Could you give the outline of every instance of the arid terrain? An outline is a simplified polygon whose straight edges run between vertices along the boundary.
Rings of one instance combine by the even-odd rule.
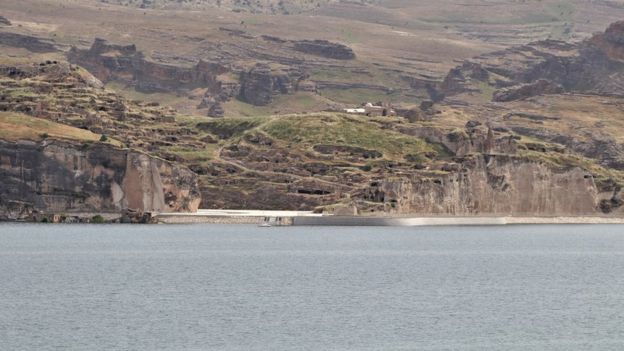
[[[191,211],[201,208],[308,210],[339,214],[388,214],[554,216],[595,215],[620,216],[624,213],[621,189],[624,179],[624,28],[624,1],[519,1],[451,0],[435,1],[276,1],[200,0],[183,2],[160,0],[4,0],[0,6],[0,183],[0,218],[24,219],[48,212]],[[345,112],[346,108],[367,110],[365,114]]]

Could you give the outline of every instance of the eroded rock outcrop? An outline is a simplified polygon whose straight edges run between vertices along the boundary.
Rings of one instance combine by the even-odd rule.
[[[529,161],[518,157],[499,155],[500,156],[482,155],[461,160],[458,164],[458,172],[449,173],[445,175],[417,176],[411,178],[383,179],[377,181],[361,195],[364,201],[380,204],[374,210],[392,213],[413,213],[439,215],[449,215],[560,216],[593,215],[601,213],[608,203],[610,212],[617,210],[619,196],[607,191],[602,191],[596,185],[593,177],[587,172],[579,168],[557,169],[540,162]],[[371,210],[368,204],[360,203],[361,211]]]
[[[48,61],[35,64],[14,65],[6,66],[0,65],[0,111],[21,113],[91,131],[95,134],[112,136],[129,147],[134,148],[168,159],[168,153],[163,150],[175,144],[179,146],[199,148],[203,145],[196,132],[176,122],[175,111],[169,107],[163,107],[156,103],[144,103],[129,101],[114,93],[103,88],[103,84],[95,77],[76,65],[53,61]]]
[[[55,52],[57,50],[55,46],[52,42],[32,36],[22,34],[6,32],[0,32],[0,45],[10,46],[13,47],[24,48],[32,52],[39,53]]]
[[[0,16],[0,26],[11,26],[12,24],[8,19],[2,16]]]
[[[464,62],[462,66],[451,69],[440,86],[441,90],[444,94],[455,94],[471,90],[475,88],[470,88],[468,84],[472,81],[487,82],[489,78],[489,72],[480,64],[472,62]]]
[[[487,92],[487,85],[500,90],[494,96],[494,101],[510,101],[538,95],[564,92],[619,96],[624,96],[624,39],[624,22],[618,22],[609,26],[606,31],[578,44],[573,44],[551,40],[540,41],[480,56],[450,71],[446,78],[439,86],[439,91],[447,96],[473,92]],[[483,78],[495,77],[494,81]]]
[[[301,72],[295,69],[273,69],[269,66],[264,64],[256,64],[250,71],[241,73],[240,80],[240,84],[239,99],[243,101],[251,104],[260,106],[269,104],[275,95],[284,94],[292,94],[295,90],[297,84],[304,76]]]
[[[491,127],[483,126],[480,122],[472,121],[468,121],[464,129],[457,129],[449,131],[433,127],[407,127],[399,126],[398,130],[405,134],[411,135],[442,146],[452,155],[462,157],[469,154],[479,153],[492,154],[515,154],[518,148],[517,141],[517,137],[506,131],[502,132],[497,132]]]
[[[624,145],[618,142],[612,137],[601,133],[585,132],[586,140],[580,140],[569,135],[558,133],[542,128],[532,128],[525,126],[513,126],[511,129],[519,135],[523,135],[553,143],[563,145],[569,149],[586,157],[597,160],[602,166],[618,170],[624,170]],[[548,118],[553,119],[553,117],[515,113],[509,113],[509,118],[523,117],[524,118],[534,119]]]
[[[321,154],[328,155],[335,155],[339,154],[344,155],[348,157],[356,157],[364,159],[373,159],[380,158],[384,155],[378,151],[374,150],[369,150],[359,147],[339,145],[314,145],[313,150]]]
[[[319,56],[332,59],[343,60],[351,60],[356,58],[355,54],[352,49],[345,45],[337,43],[333,43],[325,40],[305,40],[294,42],[294,50],[313,55]]]
[[[217,64],[201,61],[192,67],[181,67],[153,62],[145,58],[142,52],[138,51],[135,45],[118,45],[109,43],[103,39],[96,39],[89,50],[83,50],[73,47],[68,54],[68,58],[71,62],[79,64],[86,68],[103,82],[118,80],[134,87],[138,90],[146,92],[175,91],[182,89],[191,89],[200,87],[211,89],[218,89],[216,76],[227,71],[225,67]]]
[[[5,219],[25,219],[34,212],[51,213],[86,212],[120,212],[126,209],[149,212],[154,211],[190,212],[198,210],[200,199],[196,175],[186,168],[137,152],[119,149],[106,144],[81,144],[62,141],[45,140],[40,142],[24,141],[13,143],[0,140],[0,215]]]
[[[200,104],[196,107],[199,109],[207,109],[207,115],[211,117],[223,117],[225,111],[222,104],[238,96],[240,92],[240,85],[238,82],[227,79],[217,78],[216,85],[213,89],[207,89],[202,98]]]
[[[383,153],[368,149],[341,145],[317,144],[306,152],[282,147],[263,133],[246,134],[241,141],[223,148],[219,161],[200,171],[213,179],[211,186],[202,189],[204,207],[219,208],[230,205],[242,208],[312,210],[331,212],[347,203],[351,213],[353,204],[361,215],[386,214],[533,216],[622,215],[623,205],[620,183],[607,181],[589,170],[570,163],[555,164],[544,160],[565,157],[565,150],[552,145],[519,143],[515,136],[501,127],[484,125],[471,120],[464,130],[445,132],[439,129],[403,130],[406,134],[416,135],[430,142],[443,145],[448,149],[440,153],[457,155],[452,157],[430,152],[422,154],[408,154],[401,160],[388,160]]]
[[[206,110],[206,114],[213,117],[220,117],[224,115],[223,104],[233,98],[258,106],[269,104],[275,95],[284,94],[291,94],[299,88],[299,82],[308,77],[297,67],[260,63],[250,68],[240,67],[232,71],[224,65],[202,61],[191,67],[182,67],[177,65],[158,63],[147,58],[133,45],[122,45],[112,44],[103,39],[96,39],[88,50],[72,48],[68,54],[69,61],[81,65],[103,82],[118,81],[139,91],[150,93],[157,92],[177,92],[183,95],[194,89],[204,89],[204,94],[196,108]],[[316,89],[304,84],[302,90]]]
[[[521,100],[526,99],[530,97],[547,94],[556,94],[564,92],[563,86],[544,79],[540,79],[535,82],[501,89],[493,93],[493,101],[502,102]]]

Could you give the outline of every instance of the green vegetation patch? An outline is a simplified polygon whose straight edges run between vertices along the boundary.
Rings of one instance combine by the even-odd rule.
[[[100,215],[96,215],[91,218],[90,223],[97,224],[102,224],[106,223],[106,220]]]
[[[204,164],[214,159],[219,148],[219,144],[207,144],[204,148],[200,149],[194,148],[186,148],[174,147],[166,149],[170,153],[177,155],[189,162],[193,162],[197,163]]]
[[[487,102],[492,101],[494,93],[495,93],[496,89],[495,87],[491,85],[487,82],[479,82],[481,81],[477,82],[477,86],[481,93],[482,98]]]
[[[268,135],[276,139],[309,147],[316,145],[330,145],[353,146],[381,152],[387,158],[402,158],[407,155],[416,155],[434,151],[433,146],[420,139],[381,128],[378,124],[372,122],[366,117],[355,117],[339,114],[316,114],[310,115],[276,117],[261,127]]]
[[[271,104],[267,106],[257,106],[250,104],[244,102],[237,99],[233,99],[223,104],[225,110],[226,116],[237,117],[267,116],[273,114],[276,107]]]
[[[227,139],[241,135],[246,131],[257,127],[263,123],[266,119],[264,118],[257,117],[253,118],[227,118],[217,119],[206,122],[197,123],[197,128],[203,131],[206,131],[223,139]]]

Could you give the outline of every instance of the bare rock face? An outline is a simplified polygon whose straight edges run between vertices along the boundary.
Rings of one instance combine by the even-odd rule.
[[[213,117],[223,117],[225,113],[225,111],[221,103],[218,102],[212,105],[211,105],[208,111],[208,116]]]
[[[558,94],[564,92],[563,86],[544,79],[540,79],[535,82],[501,89],[495,92],[493,96],[493,101],[502,102],[521,100],[526,99],[530,97],[547,94]]]
[[[81,50],[73,47],[68,54],[69,61],[81,65],[87,69],[103,82],[118,80],[135,87],[139,91],[149,92],[176,91],[182,89],[192,89],[200,87],[218,90],[218,86],[216,76],[227,71],[225,67],[215,64],[201,61],[192,67],[181,67],[153,62],[146,59],[142,53],[133,45],[119,45],[111,44],[103,39],[96,39],[89,50]]]
[[[254,105],[261,106],[269,104],[275,95],[282,94],[291,94],[294,92],[298,82],[303,77],[302,73],[296,70],[285,71],[281,70],[272,70],[268,65],[262,64],[256,64],[250,71],[241,73],[240,80],[241,85],[239,95],[240,100]]]
[[[422,156],[435,159],[436,155],[407,155],[403,161],[384,160],[382,153],[369,149],[340,145],[317,144],[304,158],[294,150],[282,149],[263,134],[246,135],[243,142],[225,147],[219,156],[224,160],[237,160],[231,163],[214,163],[201,172],[214,177],[214,184],[202,190],[204,207],[209,208],[221,208],[234,205],[243,208],[308,210],[315,209],[336,213],[336,204],[355,204],[355,208],[349,207],[346,212],[363,214],[380,213],[384,214],[534,216],[620,215],[624,208],[620,189],[616,183],[610,186],[600,179],[596,180],[590,171],[574,166],[557,166],[533,157],[515,154],[517,146],[515,137],[498,127],[489,127],[471,120],[464,130],[448,133],[435,128],[418,132],[402,131],[440,144],[457,156],[449,159],[441,166],[429,169]],[[355,171],[354,166],[359,164],[361,172]],[[261,172],[252,176],[250,169]],[[238,164],[244,164],[246,169],[239,168]],[[342,166],[350,171],[341,172]],[[551,153],[557,150],[542,150]]]
[[[2,16],[0,16],[0,26],[10,26],[12,25],[10,21],[6,18]]]
[[[597,188],[591,175],[579,168],[561,170],[552,168],[543,163],[529,162],[516,157],[483,155],[464,160],[458,165],[462,172],[454,172],[442,177],[383,180],[375,183],[364,196],[364,201],[381,203],[381,209],[391,213],[407,213],[457,215],[553,216],[594,215],[604,212],[608,201],[609,211],[616,211],[619,197],[608,192],[601,193]]]
[[[199,109],[207,108],[207,115],[211,117],[223,117],[225,112],[222,104],[238,96],[241,88],[239,82],[217,80],[216,85],[216,89],[208,89],[205,93],[200,103],[197,107]],[[218,92],[216,95],[214,91]]]
[[[543,128],[532,128],[524,126],[517,126],[511,128],[515,133],[535,138],[549,142],[564,145],[570,150],[585,156],[596,160],[604,167],[620,170],[624,170],[624,146],[612,138],[599,133],[587,133],[587,140],[579,140],[567,135],[546,130]],[[504,117],[507,118],[517,116],[534,120],[539,121],[544,118],[553,118],[544,116],[518,113],[511,113]]]
[[[489,72],[478,63],[470,62],[464,62],[462,66],[450,70],[450,72],[440,86],[442,93],[447,94],[455,94],[470,90],[468,83],[471,81],[487,82],[490,76]]]
[[[624,46],[624,21],[620,21],[614,23],[609,26],[605,32],[604,36],[607,41],[615,45],[619,45]]]
[[[0,44],[2,45],[21,48],[24,48],[32,52],[39,53],[55,52],[58,51],[55,46],[51,42],[35,37],[21,34],[6,32],[0,32]]]
[[[76,144],[68,142],[46,140],[42,142],[21,142],[13,143],[0,141],[0,177],[3,181],[0,185],[0,214],[4,214],[5,219],[25,219],[34,212],[52,213],[85,212],[119,212],[128,209],[144,212],[166,212],[170,211],[191,212],[196,211],[199,205],[200,199],[196,175],[186,168],[140,153],[116,148],[106,144]]]
[[[72,47],[68,54],[68,60],[73,63],[79,64],[87,69],[99,79],[104,82],[108,82],[116,78],[123,73],[129,77],[133,77],[133,63],[135,59],[140,60],[142,55],[137,52],[135,45],[125,45],[127,46],[109,44],[106,40],[102,39],[96,38],[89,50],[82,50]],[[106,54],[111,53],[111,55]]]
[[[314,145],[313,150],[321,154],[328,155],[332,155],[341,154],[349,156],[354,157],[365,159],[372,159],[381,158],[383,155],[379,151],[373,150],[369,150],[359,147],[350,146],[334,145]]]
[[[342,44],[334,43],[324,40],[305,40],[294,42],[294,50],[317,56],[339,60],[351,60],[356,58],[355,54],[351,48]]]
[[[408,109],[402,108],[397,108],[396,111],[397,115],[403,117],[407,119],[411,122],[425,121],[431,119],[429,115],[425,114],[421,109],[417,108],[412,108]]]
[[[398,128],[402,133],[420,138],[432,143],[436,143],[442,145],[452,154],[460,157],[476,153],[493,154],[516,154],[518,147],[516,138],[508,132],[503,132],[495,133],[493,129],[482,125],[479,122],[469,121],[464,129],[459,129],[448,132],[442,130],[434,127],[419,127],[415,128],[405,127]]]
[[[495,101],[510,101],[538,95],[564,92],[619,96],[624,96],[624,73],[624,22],[615,22],[603,33],[596,34],[591,38],[578,44],[572,44],[551,40],[540,41],[480,56],[450,71],[446,78],[439,86],[439,90],[447,96],[480,90],[479,84],[486,83],[500,89],[495,96]],[[496,83],[484,79],[490,72],[497,75]]]

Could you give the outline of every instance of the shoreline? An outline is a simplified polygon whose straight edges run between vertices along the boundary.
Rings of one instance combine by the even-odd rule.
[[[112,224],[120,223],[131,224],[238,224],[278,226],[398,226],[407,227],[430,226],[505,226],[510,225],[601,224],[624,224],[624,217],[592,216],[519,216],[442,216],[426,215],[422,216],[414,215],[386,216],[340,216],[314,213],[309,211],[276,211],[254,210],[199,210],[194,213],[134,213],[130,216],[119,213],[103,213],[87,212],[58,214],[41,214],[33,218],[22,220],[0,220],[0,222],[47,223],[73,223]]]
[[[440,216],[395,216],[383,217],[361,216],[340,216],[316,214],[311,212],[297,211],[265,211],[243,210],[201,210],[196,213],[167,213],[155,214],[155,218],[159,223],[170,224],[254,224],[259,225],[266,223],[276,226],[408,226],[492,226],[515,225],[560,224],[624,224],[624,217],[582,216],[539,217],[491,216],[458,217]]]

